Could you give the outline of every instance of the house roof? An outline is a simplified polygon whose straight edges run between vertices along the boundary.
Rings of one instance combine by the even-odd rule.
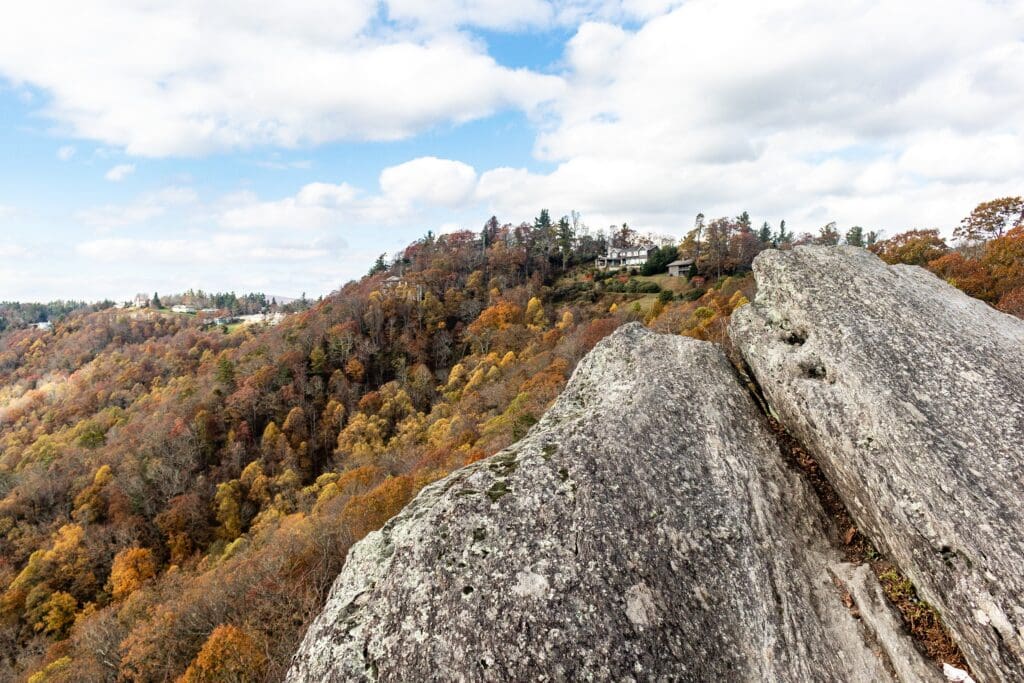
[[[643,245],[637,246],[619,248],[613,247],[608,249],[608,254],[604,255],[606,256],[610,255],[613,256],[624,254],[634,254],[647,253],[656,248],[652,245]]]
[[[693,260],[689,259],[684,260],[677,260],[672,262],[667,265],[669,266],[688,266],[693,264]]]

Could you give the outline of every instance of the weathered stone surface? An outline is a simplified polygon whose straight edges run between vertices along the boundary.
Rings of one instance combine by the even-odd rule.
[[[837,559],[824,538],[822,511],[800,477],[785,467],[757,409],[717,346],[680,337],[662,336],[630,324],[601,343],[580,364],[563,395],[525,439],[496,456],[463,469],[424,490],[400,515],[354,547],[324,611],[309,629],[287,680],[474,681],[891,681],[890,664],[846,607],[828,569]]]
[[[933,663],[927,660],[906,636],[902,621],[886,598],[879,582],[867,564],[857,565],[842,563],[831,566],[832,573],[846,588],[864,623],[877,643],[888,653],[888,657],[900,680],[941,681],[943,677]]]
[[[916,267],[890,267],[866,251],[850,248],[800,248],[787,252],[764,252],[753,264],[759,290],[755,301],[734,314],[730,332],[781,421],[809,448],[861,527],[907,574],[927,601],[938,607],[980,680],[1024,681],[1024,327],[1023,321],[993,310]]]

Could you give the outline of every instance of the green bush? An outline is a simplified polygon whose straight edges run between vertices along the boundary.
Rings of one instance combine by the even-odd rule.
[[[647,276],[654,275],[666,272],[668,268],[668,264],[679,258],[678,248],[674,245],[660,247],[651,253],[646,262],[641,269],[641,274]]]

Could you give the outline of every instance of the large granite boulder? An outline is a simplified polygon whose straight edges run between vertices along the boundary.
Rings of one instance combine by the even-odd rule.
[[[786,468],[761,415],[718,346],[685,338],[657,335],[631,324],[604,340],[580,364],[563,395],[524,440],[425,489],[401,514],[353,548],[324,610],[308,631],[287,679],[291,681],[872,681],[894,680],[897,668],[905,681],[931,678],[934,671],[918,660],[891,666],[883,641],[900,641],[900,634],[871,638],[864,623],[852,617],[818,502],[798,474]],[[903,642],[887,650],[912,661],[918,655]]]
[[[980,680],[1024,681],[1024,323],[965,295],[918,267],[888,266],[867,251],[851,248],[808,247],[762,253],[753,264],[758,287],[756,300],[733,315],[730,333],[782,423],[811,451],[865,533],[892,558],[913,581],[921,595],[938,608]]]

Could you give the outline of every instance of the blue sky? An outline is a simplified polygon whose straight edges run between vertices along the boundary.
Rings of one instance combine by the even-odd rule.
[[[807,0],[766,4],[743,0],[528,0],[514,4],[495,0],[309,0],[293,3],[180,0],[171,3],[62,1],[11,6],[0,26],[0,299],[126,298],[137,292],[207,289],[318,295],[362,274],[379,252],[393,253],[425,232],[478,227],[493,213],[506,222],[528,220],[544,206],[557,215],[578,209],[592,231],[625,221],[651,233],[682,235],[696,213],[731,216],[748,209],[754,217],[811,231],[830,220],[893,232],[914,227],[950,228],[979,201],[1024,191],[1024,2],[889,3],[857,0],[838,8]]]

